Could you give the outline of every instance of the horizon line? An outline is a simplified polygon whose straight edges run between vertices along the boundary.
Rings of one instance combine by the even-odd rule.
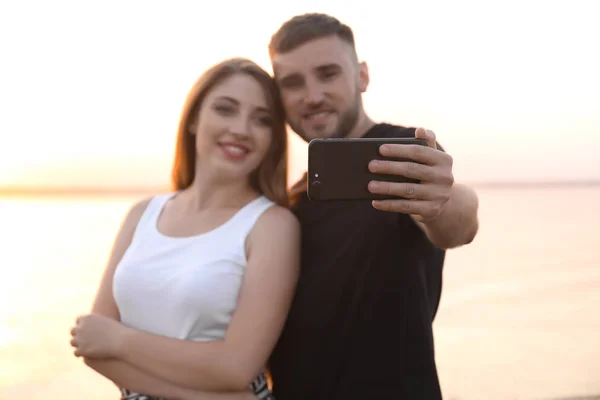
[[[81,187],[59,186],[26,186],[9,185],[5,186],[0,186],[0,196],[43,195],[70,196],[98,196],[146,194],[153,194],[171,191],[169,185],[161,186],[135,187],[111,187],[93,186]],[[461,182],[474,188],[492,189],[527,188],[545,188],[568,187],[587,187],[600,186],[600,180],[595,180],[569,181],[564,180],[544,181],[483,181]]]

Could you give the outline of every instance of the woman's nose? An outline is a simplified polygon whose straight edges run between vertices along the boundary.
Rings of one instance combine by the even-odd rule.
[[[248,117],[244,116],[238,116],[233,122],[232,120],[232,124],[230,128],[231,133],[240,136],[246,136],[249,134],[250,128],[250,120]]]

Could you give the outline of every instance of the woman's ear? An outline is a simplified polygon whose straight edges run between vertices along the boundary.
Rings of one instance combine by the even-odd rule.
[[[187,129],[189,133],[193,136],[195,136],[197,131],[197,121],[191,121],[189,124]]]

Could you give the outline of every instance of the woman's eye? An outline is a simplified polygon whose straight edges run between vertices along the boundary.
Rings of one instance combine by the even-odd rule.
[[[261,123],[263,125],[270,126],[272,123],[272,118],[269,116],[263,116],[258,118],[260,124]]]
[[[224,114],[230,114],[234,111],[232,107],[224,105],[216,105],[215,108],[219,113]]]

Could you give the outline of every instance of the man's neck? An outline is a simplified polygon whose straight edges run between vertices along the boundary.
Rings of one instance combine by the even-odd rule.
[[[355,126],[346,138],[359,138],[364,136],[376,123],[368,116],[363,112],[359,118]]]

